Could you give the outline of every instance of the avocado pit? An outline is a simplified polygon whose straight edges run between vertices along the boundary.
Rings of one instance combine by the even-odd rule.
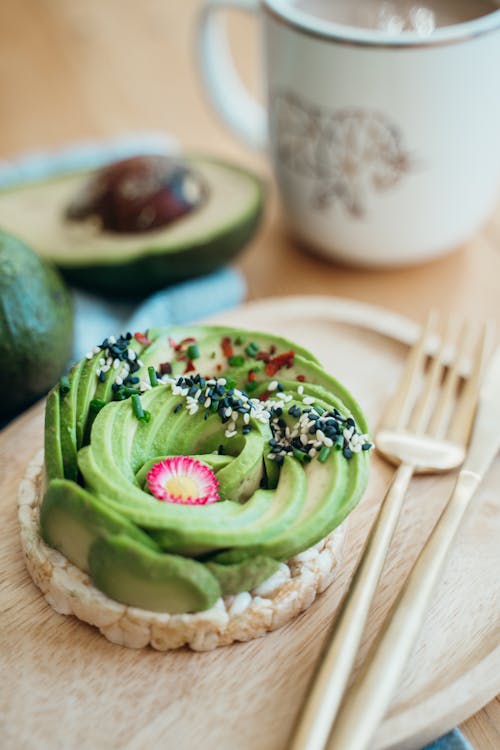
[[[65,218],[74,222],[95,222],[103,230],[115,233],[142,233],[167,226],[200,208],[208,197],[208,187],[200,175],[188,166],[177,159],[164,155],[145,155],[132,157],[107,165],[91,176],[67,207]]]

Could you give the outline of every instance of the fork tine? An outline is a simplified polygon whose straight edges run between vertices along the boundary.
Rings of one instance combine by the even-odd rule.
[[[407,422],[413,403],[414,390],[425,361],[426,353],[426,343],[430,332],[434,327],[437,316],[436,310],[430,310],[418,338],[406,359],[405,367],[394,395],[384,416],[384,426],[396,429],[402,428]]]
[[[450,407],[455,398],[460,375],[460,367],[461,363],[469,337],[469,324],[464,320],[459,332],[455,353],[446,373],[441,393],[431,418],[427,431],[428,434],[438,439],[444,437],[446,430],[446,423]]]
[[[481,374],[493,332],[493,326],[492,321],[487,321],[482,328],[473,356],[473,366],[461,393],[458,398],[456,408],[449,428],[447,437],[451,442],[466,445],[468,441],[477,405]]]
[[[448,318],[444,325],[444,330],[439,347],[434,356],[428,372],[425,378],[423,389],[419,396],[417,404],[409,421],[408,429],[418,433],[423,432],[428,422],[435,394],[441,378],[444,367],[444,353],[448,345],[449,332],[450,328],[450,321]]]

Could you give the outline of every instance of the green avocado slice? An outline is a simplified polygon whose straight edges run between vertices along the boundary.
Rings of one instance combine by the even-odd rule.
[[[60,412],[59,390],[57,386],[48,394],[45,411],[44,440],[45,468],[48,480],[64,477],[64,469],[61,442],[61,435]]]
[[[71,282],[105,294],[118,296],[143,295],[173,282],[207,273],[226,263],[240,251],[253,235],[261,219],[264,192],[261,180],[255,174],[223,161],[200,156],[186,157],[185,164],[196,171],[208,187],[207,199],[198,209],[164,227],[137,234],[119,234],[101,230],[91,222],[74,222],[65,218],[67,208],[81,190],[91,172],[83,171],[40,182],[0,191],[0,226],[22,238],[41,256],[54,262]]]
[[[219,582],[205,565],[194,560],[152,551],[125,535],[113,535],[97,539],[90,548],[89,559],[90,574],[94,584],[97,588],[115,600],[128,605],[151,611],[166,612],[173,614],[194,612],[207,609],[214,605],[221,593]]]
[[[279,562],[269,557],[260,555],[231,564],[219,564],[215,562],[208,562],[204,564],[217,579],[221,588],[222,596],[233,595],[243,591],[249,591],[257,586],[276,572],[279,567]]]
[[[74,482],[62,478],[50,481],[40,509],[40,527],[41,535],[45,542],[56,549],[83,571],[88,571],[88,552],[91,544],[98,538],[104,535],[121,533],[154,550],[159,548],[155,542],[144,532],[127,519],[105,505]]]

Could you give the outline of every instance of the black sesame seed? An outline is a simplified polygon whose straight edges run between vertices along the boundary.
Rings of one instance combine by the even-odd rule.
[[[174,413],[177,413],[182,409],[183,405],[184,404],[180,403],[174,408]]]
[[[353,455],[352,451],[348,448],[347,447],[343,449],[343,454],[346,459],[351,459]]]

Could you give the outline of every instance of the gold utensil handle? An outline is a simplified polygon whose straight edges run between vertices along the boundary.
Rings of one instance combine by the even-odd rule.
[[[319,660],[316,671],[312,678],[309,692],[296,724],[289,750],[320,750],[324,747],[343,695],[358,651],[369,610],[383,567],[413,471],[413,465],[402,464],[396,472],[382,503],[377,517],[372,527],[351,584],[344,600],[324,651]]]
[[[396,601],[385,620],[380,632],[367,657],[359,675],[347,693],[327,744],[328,750],[366,750],[388,707],[409,655],[423,623],[431,596],[444,565],[448,552],[470,501],[480,481],[480,475],[464,470],[458,476],[452,495],[415,563]]]

